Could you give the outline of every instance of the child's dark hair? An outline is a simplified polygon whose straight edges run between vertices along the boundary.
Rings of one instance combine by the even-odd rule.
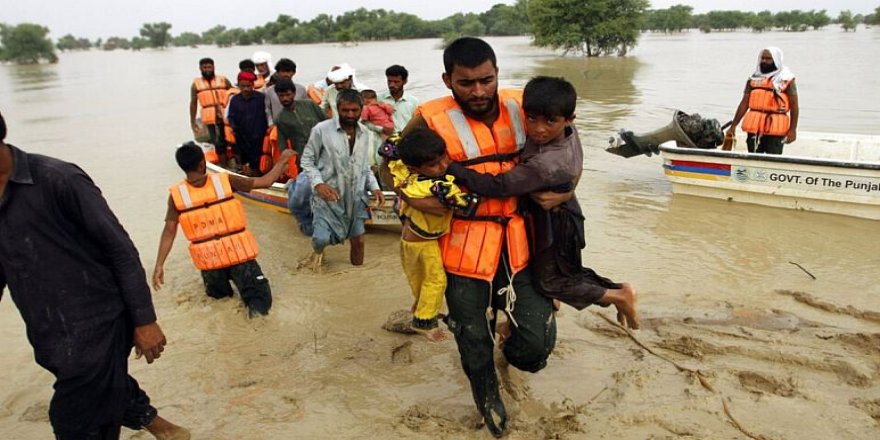
[[[577,94],[572,84],[560,77],[538,76],[529,81],[526,85],[523,93],[522,104],[523,111],[527,114],[538,115],[546,117],[560,117],[569,118],[574,115],[576,104]]]
[[[202,148],[193,142],[189,142],[185,143],[178,148],[175,153],[175,157],[178,164],[184,172],[197,171],[200,164],[205,158]]]
[[[361,95],[365,100],[368,99],[376,99],[377,95],[375,91],[370,89],[366,89],[361,91]]]
[[[417,128],[402,138],[397,145],[397,153],[401,161],[407,166],[418,167],[435,160],[443,155],[446,151],[446,144],[442,137],[432,130],[425,128]]]

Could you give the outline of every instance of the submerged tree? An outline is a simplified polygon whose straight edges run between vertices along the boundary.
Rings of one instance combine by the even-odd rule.
[[[58,61],[52,42],[48,37],[49,29],[40,25],[28,23],[24,23],[14,26],[8,26],[0,23],[0,61],[9,61],[21,64],[34,64],[44,60],[54,63]]]
[[[86,50],[91,49],[92,45],[91,41],[86,38],[77,38],[70,34],[66,34],[57,41],[56,46],[60,51],[76,50]]]
[[[528,4],[528,14],[535,40],[536,45],[563,49],[566,53],[573,52],[592,57],[607,54],[625,55],[629,49],[636,44],[639,34],[641,20],[650,3],[646,0],[530,0]]]
[[[165,22],[160,22],[158,23],[147,23],[143,24],[140,30],[140,35],[144,41],[144,45],[141,47],[166,48],[171,40],[170,31],[172,24]]]
[[[847,10],[842,10],[837,19],[838,24],[840,24],[843,30],[847,32],[851,30],[855,31],[857,24],[853,17],[851,11]]]

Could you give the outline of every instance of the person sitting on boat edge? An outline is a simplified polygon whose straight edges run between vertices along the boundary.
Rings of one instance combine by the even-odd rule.
[[[747,134],[748,152],[775,154],[782,154],[784,144],[796,141],[799,112],[798,97],[794,74],[783,63],[783,54],[780,48],[772,46],[764,49],[759,53],[757,68],[747,81],[742,99],[735,113],[732,124],[727,133],[728,138],[734,137],[737,124],[743,119],[742,128]]]
[[[327,246],[339,244],[346,240],[350,240],[350,263],[358,267],[364,263],[365,235],[364,221],[369,217],[367,191],[371,191],[380,207],[384,202],[384,196],[370,167],[371,147],[374,143],[375,134],[359,122],[363,104],[361,96],[357,91],[349,89],[340,91],[336,102],[338,113],[336,118],[326,120],[315,125],[311,132],[300,162],[302,171],[307,177],[312,190],[311,202],[312,214],[312,252],[300,262],[299,267],[309,266],[315,271],[319,271],[323,258],[323,251]]]
[[[179,147],[175,154],[176,161],[185,174],[185,179],[169,188],[168,205],[152,278],[153,288],[159,291],[164,283],[164,264],[172,248],[179,223],[190,243],[189,252],[195,265],[201,272],[207,295],[217,299],[233,296],[230,280],[235,284],[251,318],[268,314],[272,304],[272,297],[269,283],[256,260],[258,249],[255,239],[246,226],[245,213],[239,201],[234,198],[234,191],[246,192],[253,189],[269,187],[277,180],[294,154],[292,150],[286,149],[269,172],[258,178],[250,178],[224,173],[207,174],[205,157],[201,147],[191,141]]]

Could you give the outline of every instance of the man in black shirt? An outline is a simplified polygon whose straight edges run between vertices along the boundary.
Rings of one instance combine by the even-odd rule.
[[[137,429],[146,428],[159,439],[190,439],[188,431],[158,416],[148,397],[128,373],[128,357],[132,347],[150,363],[161,356],[166,340],[157,323],[149,289],[137,250],[88,175],[75,165],[45,156],[27,153],[5,142],[6,124],[0,114],[0,296],[7,285],[26,325],[28,339],[33,347],[36,362],[56,377],[55,392],[49,407],[49,417],[57,439],[118,439],[121,426]]]

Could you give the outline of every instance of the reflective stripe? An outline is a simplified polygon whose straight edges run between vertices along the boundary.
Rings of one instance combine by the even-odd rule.
[[[221,179],[221,175],[215,173],[211,175],[212,181],[214,188],[218,200],[226,199],[226,196]]]
[[[515,99],[510,99],[505,100],[505,105],[507,108],[509,114],[509,118],[514,132],[516,143],[516,149],[519,150],[523,149],[526,139],[526,135],[522,120],[520,116],[519,106]]]
[[[185,207],[185,209],[189,209],[193,207],[192,201],[186,184],[181,184],[177,187],[181,196],[182,201]]]
[[[447,115],[451,121],[461,143],[466,156],[469,159],[473,159],[482,156],[481,150],[463,112],[457,108],[452,108],[447,111]]]

